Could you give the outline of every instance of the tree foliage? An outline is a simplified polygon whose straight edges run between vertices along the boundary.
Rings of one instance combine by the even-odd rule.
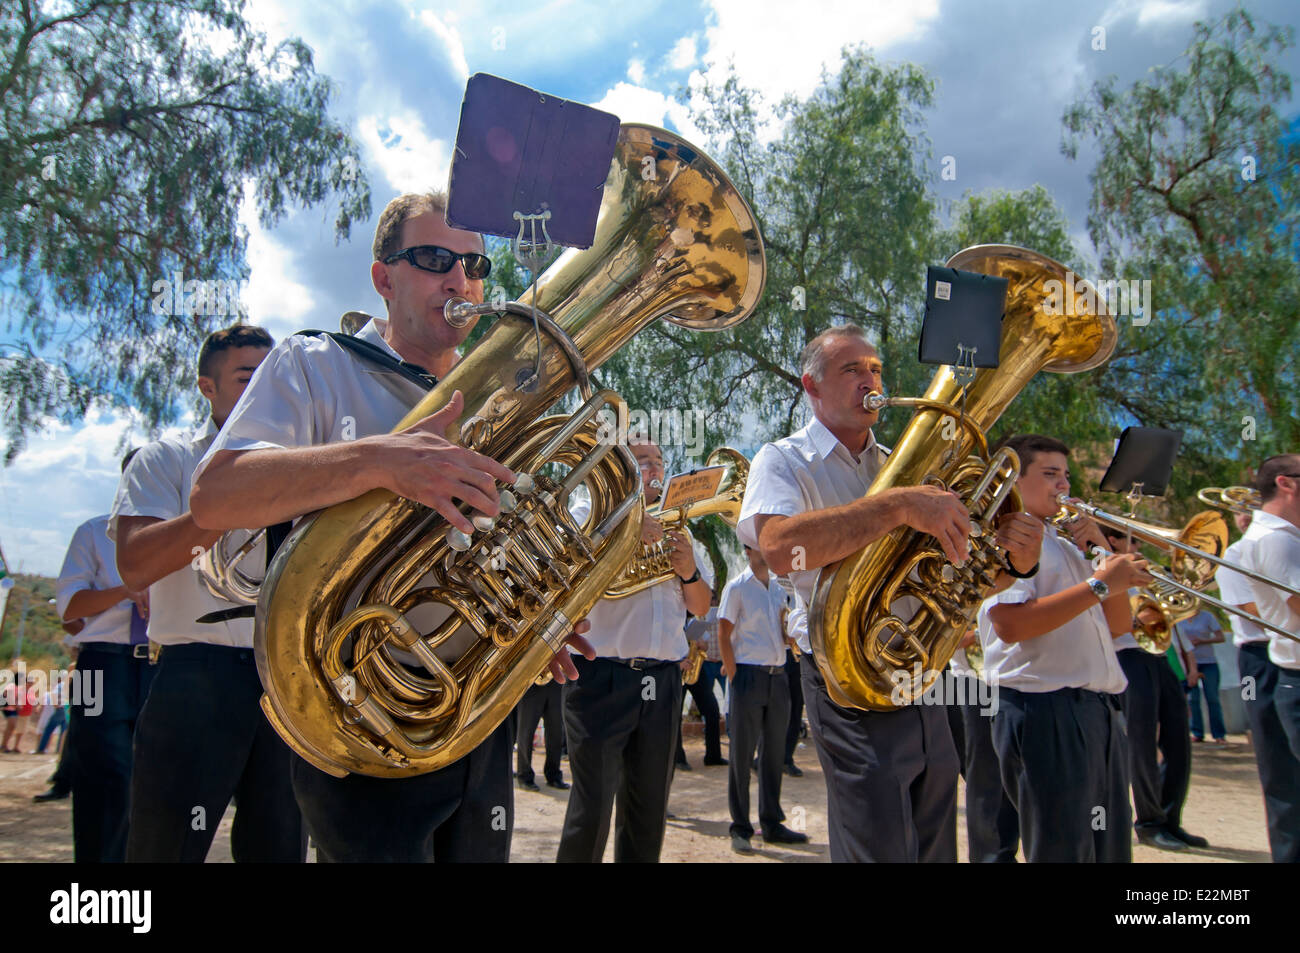
[[[296,39],[272,45],[243,19],[243,0],[82,0],[73,4],[23,0],[0,7],[0,244],[7,357],[0,361],[0,385],[11,460],[27,435],[52,415],[71,420],[97,399],[138,407],[152,428],[176,413],[179,395],[190,391],[197,346],[211,329],[234,322],[238,295],[224,293],[247,277],[246,234],[237,217],[247,188],[263,226],[275,224],[290,207],[336,202],[336,238],[370,215],[370,195],[352,139],[328,114],[330,83],[314,72],[310,48]],[[160,297],[159,291],[179,276],[183,285]]]

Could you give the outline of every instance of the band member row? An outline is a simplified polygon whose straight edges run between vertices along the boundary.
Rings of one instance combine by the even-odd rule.
[[[933,486],[895,487],[864,496],[890,452],[876,441],[872,428],[879,415],[863,407],[866,394],[883,389],[882,359],[861,328],[845,324],[825,330],[807,345],[800,359],[801,382],[814,418],[797,433],[762,447],[752,464],[737,532],[744,544],[759,548],[772,571],[787,579],[796,601],[788,625],[800,648],[805,705],[827,785],[830,851],[833,861],[954,861],[958,760],[943,706],[917,705],[884,712],[847,709],[832,702],[811,654],[807,614],[817,570],[904,526],[934,536],[950,561],[961,562],[969,555],[970,514],[958,495]],[[1039,561],[1037,523],[1018,514],[998,527],[999,538],[1011,549],[1013,566],[1026,573]]]
[[[686,531],[669,534],[673,575],[623,599],[601,599],[588,614],[588,638],[596,657],[574,659],[580,678],[564,687],[564,716],[572,784],[557,855],[558,862],[600,862],[604,854],[615,804],[617,808],[613,854],[615,862],[657,862],[661,853],[683,697],[679,664],[688,654],[684,631],[688,615],[705,616],[711,603],[713,575],[709,560]],[[665,473],[661,449],[643,436],[631,434],[627,442],[640,467],[645,499],[649,505],[658,501]],[[651,545],[665,538],[663,527],[651,516],[643,518],[642,545]],[[589,515],[584,502],[573,509],[580,524]]]

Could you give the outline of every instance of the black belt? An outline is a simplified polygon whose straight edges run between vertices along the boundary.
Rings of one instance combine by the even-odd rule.
[[[105,654],[122,655],[137,659],[147,660],[149,656],[149,642],[135,644],[96,642],[86,642],[77,644],[82,655],[88,652],[99,652]]]
[[[1103,693],[1081,688],[1063,688],[1047,692],[1027,692],[1004,686],[999,686],[999,691],[1008,692],[1025,697],[1044,697],[1050,695],[1062,696],[1077,701],[1100,701],[1107,706],[1117,710],[1121,708],[1119,695],[1110,693]]]
[[[638,671],[660,666],[678,664],[671,660],[648,658],[633,658],[629,659],[610,657],[601,657],[596,660],[615,663]]]
[[[785,669],[784,665],[760,665],[748,663],[737,663],[737,667],[750,669],[770,675],[785,674]]]

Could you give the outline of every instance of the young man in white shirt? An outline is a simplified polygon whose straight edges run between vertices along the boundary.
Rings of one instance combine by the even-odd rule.
[[[688,533],[671,533],[673,576],[623,599],[599,601],[588,615],[594,658],[574,658],[581,678],[564,688],[565,729],[573,782],[556,859],[560,862],[601,862],[616,802],[618,807],[614,844],[614,862],[657,862],[661,851],[683,699],[679,662],[688,654],[684,628],[688,615],[705,616],[711,602],[712,571],[707,559],[698,559]],[[639,463],[647,505],[658,500],[664,473],[661,449],[646,438],[629,434],[628,445]],[[643,523],[642,544],[655,542],[664,537],[661,525],[648,515]]]
[[[744,551],[749,567],[725,586],[719,608],[719,643],[723,660],[723,672],[731,681],[727,722],[731,753],[728,789],[732,849],[741,854],[752,853],[749,791],[751,763],[758,751],[759,819],[765,843],[807,844],[808,835],[785,828],[780,799],[785,740],[790,710],[789,688],[784,666],[786,650],[782,620],[786,597],[757,550],[746,544]]]
[[[1080,520],[1070,524],[1070,540],[1048,525],[1045,530],[1038,573],[987,599],[978,614],[986,677],[1000,690],[993,733],[1005,788],[1018,809],[1024,854],[1029,862],[1127,862],[1131,860],[1128,753],[1119,695],[1127,685],[1112,643],[1113,636],[1131,629],[1128,589],[1152,581],[1140,556],[1108,555],[1096,571],[1078,546],[1107,548],[1096,522]],[[1058,513],[1057,495],[1069,492],[1068,447],[1051,437],[1020,434],[1001,442],[1016,451],[1022,464],[1017,486],[1026,513],[1044,521]]]
[[[743,543],[760,549],[772,572],[787,579],[796,601],[788,626],[801,650],[804,696],[811,730],[827,782],[829,839],[832,861],[955,861],[957,756],[943,707],[920,704],[886,712],[845,709],[832,702],[811,653],[806,617],[819,569],[842,559],[902,526],[933,535],[951,562],[967,558],[971,526],[968,509],[956,494],[933,486],[897,487],[865,496],[889,452],[876,442],[872,428],[879,414],[864,409],[864,397],[883,388],[883,362],[861,327],[845,325],[827,329],[809,342],[801,356],[801,382],[815,418],[799,432],[762,447],[752,463],[737,533]],[[1020,572],[1031,572],[1036,563],[1042,526],[1018,513],[999,524],[998,535]]]
[[[1237,648],[1243,700],[1264,800],[1271,855],[1275,863],[1300,863],[1300,760],[1292,751],[1274,702],[1280,669],[1269,657],[1270,631],[1235,614],[1230,617],[1234,644]],[[1216,574],[1221,599],[1228,604],[1257,616],[1259,612],[1249,577],[1220,566]],[[1227,547],[1223,558],[1236,565],[1244,565],[1249,542],[1244,536]],[[1252,514],[1236,513],[1234,519],[1239,532],[1246,533],[1252,521]]]
[[[221,534],[198,528],[189,510],[190,477],[274,341],[264,329],[237,324],[209,335],[198,354],[198,388],[210,407],[210,417],[191,434],[164,438],[142,447],[125,472],[115,501],[109,535],[116,540],[117,565],[128,585],[150,589],[149,639],[161,647],[154,681],[136,732],[127,859],[132,862],[203,862],[229,801],[238,802],[232,829],[232,853],[237,862],[288,862],[305,860],[305,834],[286,779],[290,752],[270,727],[258,704],[261,691],[253,657],[251,614],[240,618],[240,608],[209,593],[194,565],[197,553],[216,543]],[[199,622],[208,612],[226,616],[217,622]],[[264,561],[263,550],[250,558]]]
[[[107,535],[108,514],[84,522],[75,531],[57,581],[57,604],[65,624],[84,619],[84,625],[64,643],[78,648],[76,677],[81,689],[72,700],[66,770],[71,779],[74,857],[76,862],[123,862],[126,853],[133,735],[154,674],[148,658],[148,639],[133,638],[133,622],[142,606],[147,614],[147,592],[134,592],[124,585],[115,565],[114,548]],[[61,705],[66,695],[56,690],[54,703]],[[124,470],[133,453],[123,459]]]
[[[498,462],[447,440],[443,434],[463,411],[463,396],[457,391],[445,407],[400,433],[389,432],[426,393],[423,386],[397,371],[363,359],[327,336],[293,335],[274,349],[196,471],[192,503],[199,524],[216,530],[275,525],[382,488],[433,509],[465,533],[475,529],[457,507],[460,501],[491,517],[499,514],[499,482],[512,483],[515,475]],[[404,778],[382,778],[352,773],[337,779],[296,756],[290,760],[293,789],[320,857],[337,862],[507,861],[514,813],[511,776],[514,718],[507,718],[475,751],[441,770]],[[446,195],[432,193],[399,195],[383,211],[376,231],[370,277],[386,306],[387,318],[371,320],[356,337],[435,377],[445,376],[459,359],[458,350],[476,322],[455,329],[444,320],[443,305],[454,296],[481,303],[489,266],[481,235],[446,225]],[[565,652],[550,665],[557,682],[576,674]],[[570,643],[590,651],[580,637]]]

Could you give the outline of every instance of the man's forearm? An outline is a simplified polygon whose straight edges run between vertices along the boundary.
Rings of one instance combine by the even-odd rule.
[[[689,613],[696,617],[702,617],[707,614],[712,598],[712,592],[708,585],[700,578],[694,582],[682,585],[683,600]]]
[[[359,496],[382,485],[367,451],[368,443],[363,440],[300,448],[218,452],[196,482],[191,495],[191,510],[198,525],[211,530],[269,527]]]
[[[118,571],[126,585],[136,591],[143,591],[159,580],[192,564],[197,555],[220,538],[221,533],[200,529],[193,521],[190,513],[164,521],[149,517],[118,516],[116,558]]]
[[[68,622],[98,615],[130,597],[130,593],[125,585],[102,590],[84,589],[75,593],[70,599],[61,621]]]
[[[760,532],[760,549],[772,572],[784,576],[794,569],[811,570],[836,562],[889,533],[907,521],[908,513],[907,504],[898,497],[896,488],[847,504],[785,517],[770,517]]]
[[[1086,583],[1080,583],[1059,592],[1023,603],[1015,604],[1011,603],[995,605],[989,611],[990,620],[997,635],[1004,642],[1015,643],[1041,636],[1058,628],[1097,604],[1096,597]]]

